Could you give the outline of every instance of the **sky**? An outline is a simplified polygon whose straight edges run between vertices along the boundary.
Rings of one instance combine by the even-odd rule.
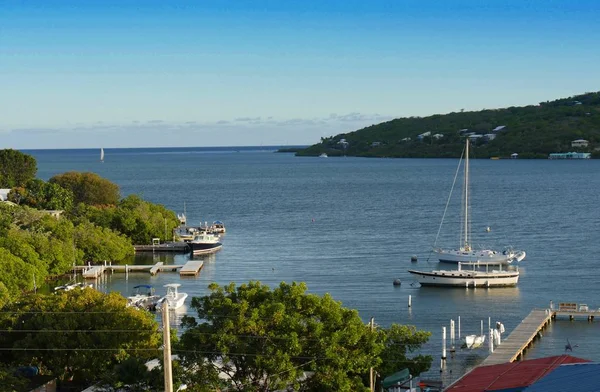
[[[253,0],[158,0],[41,0],[1,0],[0,5],[0,148],[57,148],[298,145],[315,144],[322,138],[399,117],[420,116],[456,111],[526,105],[600,89],[600,0]]]

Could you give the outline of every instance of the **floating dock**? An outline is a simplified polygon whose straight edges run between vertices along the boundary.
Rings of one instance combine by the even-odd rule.
[[[134,250],[137,252],[168,252],[185,253],[190,250],[188,244],[185,242],[168,242],[166,243],[157,243],[150,245],[134,245]]]
[[[182,268],[182,265],[166,265],[162,261],[152,265],[117,265],[107,264],[92,266],[73,266],[73,272],[81,272],[84,279],[96,279],[103,275],[106,272],[123,272],[127,273],[132,272],[141,272],[148,271],[151,275],[155,275],[159,272],[173,272]]]
[[[194,276],[198,275],[203,266],[203,261],[201,260],[190,260],[179,270],[180,276]]]

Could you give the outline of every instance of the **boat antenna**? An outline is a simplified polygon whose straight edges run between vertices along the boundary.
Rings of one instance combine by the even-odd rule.
[[[451,189],[446,203],[441,222],[438,229],[433,246],[432,246],[426,261],[429,262],[429,260],[433,251],[437,245],[437,241],[438,241],[441,230],[449,205],[453,191],[460,169],[462,160],[465,152],[465,148],[463,146],[463,150],[460,157],[455,174]]]

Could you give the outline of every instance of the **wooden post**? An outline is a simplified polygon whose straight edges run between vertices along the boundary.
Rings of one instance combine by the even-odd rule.
[[[162,305],[162,313],[163,335],[164,356],[163,360],[164,374],[164,387],[165,392],[173,392],[172,377],[171,352],[170,336],[169,313],[168,304],[165,300]]]
[[[455,325],[454,320],[451,319],[450,322],[450,336],[451,348],[454,349],[455,341]]]
[[[374,377],[374,372],[372,366],[370,369],[369,380],[370,378],[370,392],[375,392]],[[372,333],[374,330],[374,319],[375,318],[371,317],[370,322],[370,329]]]

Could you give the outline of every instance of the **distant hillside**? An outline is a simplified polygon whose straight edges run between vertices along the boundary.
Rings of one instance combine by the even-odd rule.
[[[468,112],[455,112],[443,115],[401,118],[374,125],[352,132],[321,139],[319,143],[297,152],[297,156],[317,156],[324,152],[331,156],[394,157],[459,157],[463,147],[465,137],[470,137],[473,142],[473,155],[478,158],[507,157],[514,153],[518,153],[520,158],[547,158],[549,153],[575,151],[592,153],[592,157],[600,158],[600,92],[594,92],[530,106]],[[589,143],[587,147],[572,147],[571,142],[578,139],[586,139]]]

